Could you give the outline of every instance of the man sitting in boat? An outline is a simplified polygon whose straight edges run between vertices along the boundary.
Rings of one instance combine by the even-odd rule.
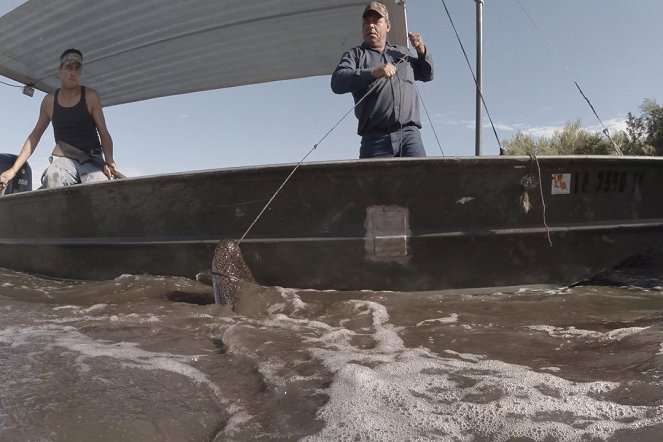
[[[386,38],[391,26],[386,6],[378,2],[371,2],[364,8],[362,29],[363,43],[344,54],[331,78],[331,87],[333,92],[339,94],[351,92],[357,105],[354,112],[358,119],[358,133],[361,137],[360,158],[395,157],[420,157],[426,155],[419,130],[421,127],[418,97],[414,80],[429,81],[433,79],[433,64],[432,59],[418,33],[409,33],[409,39],[417,53],[410,52],[407,48],[390,44]]]
[[[4,187],[12,179],[35,150],[44,132],[52,120],[56,145],[50,158],[51,163],[42,176],[42,186],[49,188],[109,179],[117,173],[113,155],[113,141],[107,129],[100,99],[97,92],[80,84],[83,62],[82,52],[76,49],[67,49],[60,57],[59,75],[62,87],[47,95],[42,101],[38,120],[12,167],[0,175],[0,188]]]

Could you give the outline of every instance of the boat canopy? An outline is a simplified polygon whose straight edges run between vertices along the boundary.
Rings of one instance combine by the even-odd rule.
[[[0,75],[46,92],[52,91],[61,84],[57,76],[60,54],[67,48],[79,48],[84,54],[83,83],[97,90],[106,106],[199,91],[281,80],[331,74],[344,51],[361,42],[361,13],[368,0],[282,0],[260,1],[232,0],[108,0],[100,1],[78,0],[30,0],[0,18]],[[406,32],[404,2],[387,0],[392,27],[389,38],[394,43],[405,44]]]

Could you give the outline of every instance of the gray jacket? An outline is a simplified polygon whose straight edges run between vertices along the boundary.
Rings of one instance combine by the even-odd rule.
[[[423,56],[404,47],[388,43],[383,53],[373,49],[365,43],[353,48],[343,55],[331,79],[332,92],[339,94],[351,92],[354,98],[355,104],[365,95],[374,81],[380,82],[376,87],[354,110],[358,120],[358,135],[375,132],[388,132],[401,125],[415,125],[421,129],[418,98],[414,81],[429,81],[433,79],[433,61],[427,50]],[[373,68],[390,62],[397,67],[397,75],[390,79],[382,78],[375,81],[372,76]]]

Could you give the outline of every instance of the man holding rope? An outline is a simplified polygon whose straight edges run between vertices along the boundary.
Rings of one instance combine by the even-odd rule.
[[[43,187],[50,188],[105,180],[119,175],[113,157],[113,141],[107,129],[102,109],[101,101],[97,92],[80,84],[83,62],[82,53],[76,49],[67,49],[60,57],[59,75],[62,87],[47,95],[42,101],[38,121],[25,143],[12,168],[0,174],[0,190],[8,184],[35,150],[44,132],[52,120],[56,145],[50,159],[51,163],[42,176]]]
[[[432,59],[418,33],[409,33],[409,39],[417,54],[410,53],[407,48],[390,44],[387,40],[387,34],[391,27],[387,7],[379,2],[371,2],[364,8],[362,28],[363,43],[344,54],[331,78],[331,90],[337,94],[351,92],[355,102],[355,114],[358,119],[358,133],[361,137],[360,158],[397,157],[422,157],[426,155],[419,130],[421,126],[418,97],[414,81],[429,81],[433,79],[433,64]]]

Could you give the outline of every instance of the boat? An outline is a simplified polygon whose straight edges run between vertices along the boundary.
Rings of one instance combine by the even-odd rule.
[[[215,247],[220,240],[236,240],[256,281],[262,285],[312,289],[418,291],[463,290],[513,290],[519,287],[556,287],[569,285],[663,245],[663,157],[565,156],[537,157],[479,156],[335,161],[242,167],[132,178],[53,189],[17,192],[0,196],[0,267],[53,277],[76,279],[109,279],[124,274],[153,274],[191,277],[210,270]],[[355,41],[356,19],[366,1],[353,0],[245,2],[146,0],[141,2],[65,0],[30,0],[0,19],[0,74],[42,91],[52,91],[58,84],[50,64],[74,33],[89,33],[86,52],[86,82],[98,91],[108,106],[169,95],[304,76],[330,74],[344,49]],[[232,63],[218,62],[236,56],[236,45],[228,42],[238,27],[257,20],[270,41],[288,41],[260,60],[253,56],[247,63],[279,63],[278,69],[232,69]],[[310,41],[300,27],[323,19],[342,23],[328,39]],[[405,24],[403,4],[389,2],[391,20]],[[304,54],[312,60],[302,72],[296,71],[291,60]],[[65,23],[54,37],[42,23]],[[109,75],[117,65],[133,65],[133,70]]]

